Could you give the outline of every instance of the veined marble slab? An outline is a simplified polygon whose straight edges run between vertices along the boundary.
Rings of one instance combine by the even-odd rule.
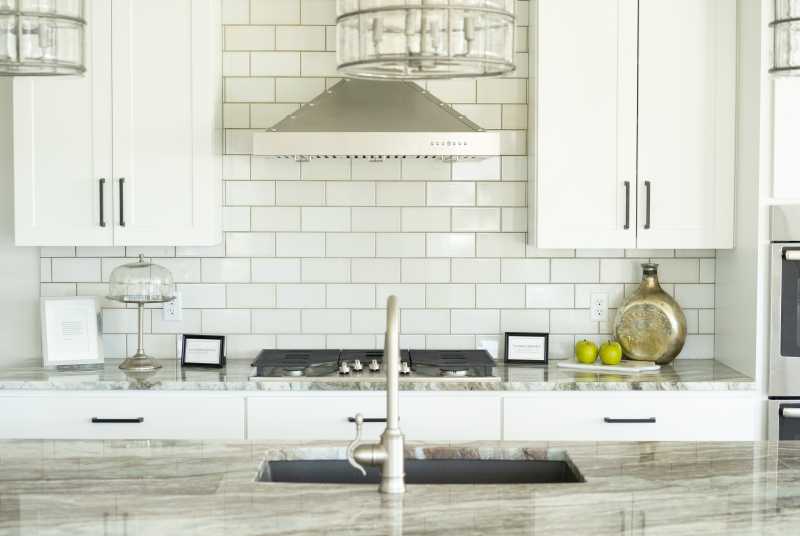
[[[97,535],[285,535],[480,535],[525,536],[578,535],[607,536],[615,535],[726,536],[797,534],[800,523],[800,445],[796,443],[488,443],[408,447],[409,457],[460,456],[465,457],[538,459],[567,455],[587,481],[580,483],[523,485],[409,485],[407,494],[396,499],[378,494],[374,485],[336,485],[257,483],[254,479],[264,459],[339,458],[345,450],[342,444],[312,444],[284,445],[253,442],[85,441],[0,441],[0,534]]]
[[[153,373],[127,373],[118,369],[119,360],[106,360],[103,370],[80,372],[65,372],[45,369],[36,365],[0,369],[0,390],[58,390],[91,391],[145,390],[156,391],[372,391],[385,389],[384,377],[363,379],[359,377],[250,379],[255,371],[247,360],[230,360],[224,369],[181,368],[176,360],[161,360],[163,368]],[[754,380],[714,360],[678,360],[654,373],[643,373],[636,376],[593,373],[559,368],[554,364],[544,367],[498,364],[496,371],[499,378],[491,381],[473,381],[468,379],[448,378],[400,380],[401,389],[408,391],[703,391],[752,391],[757,388]]]

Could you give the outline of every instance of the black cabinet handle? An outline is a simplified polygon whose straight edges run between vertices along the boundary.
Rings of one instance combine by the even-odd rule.
[[[125,226],[124,209],[124,188],[125,178],[119,178],[119,208],[120,210],[119,225],[123,227]]]
[[[364,418],[363,421],[365,423],[384,423],[386,422],[386,418]],[[356,419],[353,417],[348,417],[348,422],[352,423],[356,423]]]
[[[644,229],[651,229],[651,194],[652,186],[650,181],[645,181],[646,197],[646,203],[645,220]]]
[[[144,419],[143,417],[131,418],[105,418],[93,417],[91,420],[92,423],[96,423],[105,424],[109,423],[122,424],[132,424],[143,423]]]
[[[655,417],[635,419],[617,418],[604,417],[604,422],[610,424],[652,424],[657,422]]]
[[[99,227],[105,227],[106,225],[104,214],[104,187],[106,180],[105,178],[100,178],[99,181]]]
[[[630,181],[624,181],[625,193],[626,198],[625,203],[625,222],[624,229],[626,230],[630,229]]]

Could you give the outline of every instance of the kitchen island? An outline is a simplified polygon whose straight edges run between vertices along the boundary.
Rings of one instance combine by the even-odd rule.
[[[800,443],[468,443],[428,447],[409,445],[406,456],[416,458],[449,456],[500,459],[548,459],[566,455],[585,478],[585,482],[564,484],[411,486],[400,500],[381,496],[372,485],[334,485],[261,483],[254,481],[265,459],[303,459],[342,458],[344,443],[292,445],[256,442],[74,441],[0,441],[0,533],[65,535],[122,534],[129,536],[179,534],[205,535],[454,534],[462,535],[639,534],[699,535],[795,534],[800,520]]]

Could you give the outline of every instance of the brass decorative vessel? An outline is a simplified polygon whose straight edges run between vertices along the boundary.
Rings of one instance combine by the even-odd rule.
[[[679,304],[661,288],[658,278],[657,264],[642,263],[643,274],[640,286],[618,309],[614,326],[614,334],[621,345],[626,358],[634,360],[654,362],[658,364],[667,364],[676,358],[685,344],[687,331],[685,314]]]

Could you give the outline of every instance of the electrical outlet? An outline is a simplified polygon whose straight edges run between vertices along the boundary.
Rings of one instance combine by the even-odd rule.
[[[590,299],[590,308],[591,320],[600,322],[608,320],[608,295],[605,293],[592,293]]]
[[[180,292],[176,292],[175,299],[163,305],[162,314],[163,321],[182,321],[182,301]]]

